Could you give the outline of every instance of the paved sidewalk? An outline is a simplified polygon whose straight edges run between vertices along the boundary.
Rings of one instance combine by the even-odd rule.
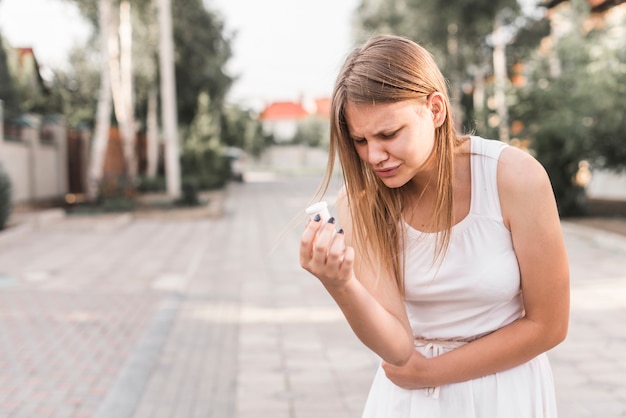
[[[32,228],[20,227],[0,233],[0,418],[64,418],[68,417],[129,418],[344,418],[359,417],[377,361],[352,334],[337,308],[316,280],[300,269],[297,258],[298,240],[305,217],[300,213],[317,187],[315,178],[272,179],[258,177],[245,184],[232,184],[226,193],[222,217],[143,217],[115,216],[90,219],[54,216]],[[602,417],[607,418],[626,417],[626,328],[626,238],[568,222],[564,223],[572,270],[572,321],[568,340],[551,352],[562,418]]]

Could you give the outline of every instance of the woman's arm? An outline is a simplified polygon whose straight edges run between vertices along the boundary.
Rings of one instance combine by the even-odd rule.
[[[360,340],[389,364],[402,365],[408,361],[413,351],[413,340],[402,297],[394,280],[387,276],[377,277],[364,259],[365,252],[358,248],[354,248],[351,218],[346,196],[342,190],[337,202],[338,216],[342,221],[343,233],[335,233],[335,225],[327,223],[309,221],[301,238],[300,253],[300,262],[303,267],[318,278],[339,306],[351,327]]]
[[[508,148],[502,153],[498,167],[498,185],[504,222],[511,231],[514,249],[520,266],[521,284],[525,314],[522,318],[486,336],[433,359],[427,359],[415,352],[407,365],[401,368],[385,364],[384,368],[389,378],[400,386],[407,388],[423,388],[463,381],[491,374],[517,366],[556,346],[566,338],[569,316],[569,267],[553,192],[545,170],[534,158],[516,148]]]

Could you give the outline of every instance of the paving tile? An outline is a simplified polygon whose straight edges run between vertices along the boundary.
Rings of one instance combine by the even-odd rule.
[[[358,418],[379,360],[358,341],[319,282],[301,269],[296,258],[300,231],[305,222],[301,212],[317,187],[317,178],[278,178],[272,181],[232,184],[224,193],[223,216],[210,218],[177,216],[173,219],[148,217],[123,220],[101,219],[91,226],[86,219],[66,219],[0,238],[0,417],[201,418]],[[626,416],[625,356],[626,346],[626,241],[565,221],[564,226],[572,273],[572,303],[570,332],[566,341],[550,352],[561,416],[568,418],[616,418]]]

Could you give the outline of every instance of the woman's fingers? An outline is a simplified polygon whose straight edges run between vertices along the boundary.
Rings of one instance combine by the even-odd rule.
[[[325,263],[327,256],[332,244],[335,233],[335,227],[333,223],[327,222],[321,226],[316,237],[313,246],[313,252],[312,256],[314,262],[319,263]]]
[[[343,280],[344,276],[348,277],[345,272],[351,273],[353,264],[354,252],[351,248],[346,248],[342,231],[338,232],[333,221],[323,223],[312,221],[308,222],[301,238],[300,253],[300,260],[301,266],[320,278],[330,278]]]
[[[311,258],[312,251],[316,240],[316,237],[320,228],[323,224],[320,222],[313,221],[309,221],[306,226],[304,231],[301,237],[300,248],[300,262],[301,266],[306,268],[306,266],[309,262]]]
[[[344,258],[345,248],[344,238],[343,234],[338,233],[334,233],[331,240],[328,251],[327,258],[327,262],[329,265],[338,266],[342,262]]]

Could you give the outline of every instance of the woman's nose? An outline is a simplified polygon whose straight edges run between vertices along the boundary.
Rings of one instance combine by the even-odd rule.
[[[388,158],[388,154],[382,145],[375,142],[376,141],[371,141],[368,145],[368,157],[370,164],[375,165],[379,164],[383,162]]]

